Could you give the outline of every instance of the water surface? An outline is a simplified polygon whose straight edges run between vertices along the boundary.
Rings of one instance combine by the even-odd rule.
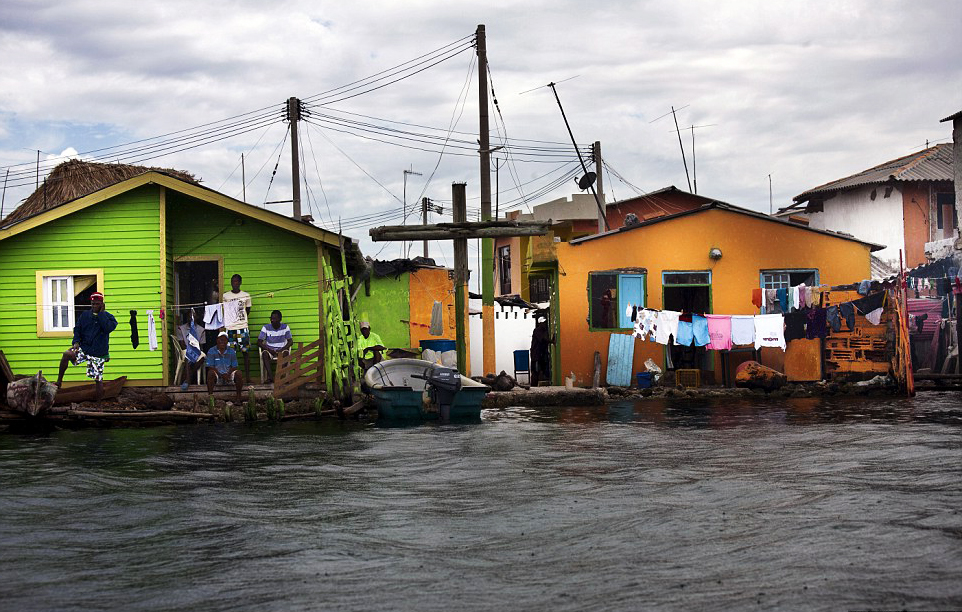
[[[660,400],[628,401],[605,407],[485,411],[481,425],[390,427],[332,420],[278,425],[210,425],[53,433],[47,436],[0,435],[0,610],[451,610],[504,610],[962,609],[962,407],[958,393],[925,393],[914,399]]]

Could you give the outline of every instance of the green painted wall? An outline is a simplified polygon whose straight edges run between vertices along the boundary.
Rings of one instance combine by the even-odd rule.
[[[40,338],[37,334],[36,295],[36,270],[103,268],[106,309],[117,318],[119,325],[111,336],[111,358],[104,375],[109,378],[125,375],[131,379],[160,380],[162,376],[162,355],[160,350],[148,351],[145,310],[152,309],[159,315],[161,285],[159,260],[160,236],[158,187],[145,186],[4,240],[0,242],[0,345],[16,374],[33,374],[42,369],[48,379],[55,380],[61,355],[71,344],[71,337]],[[130,309],[137,309],[141,343],[136,351],[130,346]],[[70,366],[65,380],[86,380],[84,366]]]
[[[221,292],[230,290],[230,277],[237,272],[243,276],[242,289],[252,295],[252,307],[249,322],[253,345],[247,379],[259,377],[256,343],[256,337],[263,325],[269,323],[270,312],[276,308],[282,311],[284,320],[291,328],[295,344],[314,342],[318,337],[318,294],[317,249],[314,241],[168,190],[167,227],[167,240],[174,263],[182,256],[224,256],[224,270]]]
[[[396,280],[391,276],[379,278],[374,277],[370,279],[370,297],[364,289],[359,292],[357,300],[359,316],[358,321],[368,320],[371,324],[372,331],[376,332],[387,347],[410,347],[410,341],[410,273],[404,273]]]

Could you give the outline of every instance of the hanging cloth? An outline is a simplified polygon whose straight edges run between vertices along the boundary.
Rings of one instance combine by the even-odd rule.
[[[138,311],[134,310],[130,310],[130,322],[131,334],[130,336],[132,347],[135,350],[139,345],[139,334],[136,317]]]
[[[776,289],[777,300],[782,312],[788,312],[788,301],[787,292],[786,288]]]
[[[784,317],[780,314],[769,314],[767,315],[757,315],[754,317],[755,339],[754,345],[756,349],[764,347],[773,347],[785,350],[786,346],[784,335]]]
[[[711,341],[707,319],[705,316],[697,315],[692,315],[692,325],[694,342],[695,346],[702,347],[708,345]]]
[[[763,290],[760,288],[756,288],[752,290],[752,304],[758,308],[762,308],[762,302]]]
[[[706,316],[710,342],[707,347],[710,350],[730,350],[732,346],[732,320],[731,316],[725,315],[717,315],[709,314],[704,316]]]
[[[798,308],[800,309],[810,305],[808,301],[808,293],[807,288],[805,284],[801,284],[797,287],[798,291]]]
[[[223,307],[223,303],[218,303],[216,304],[210,304],[205,307],[204,321],[206,330],[215,330],[224,327]]]
[[[439,336],[443,335],[443,316],[442,303],[439,301],[434,301],[432,307],[431,320],[428,334],[434,336]]]
[[[680,312],[663,310],[658,312],[656,322],[657,326],[655,340],[660,344],[667,345],[669,342],[669,337],[678,335],[679,320]]]
[[[200,344],[198,338],[200,334],[196,328],[196,325],[192,314],[189,326],[189,331],[185,339],[186,347],[186,357],[189,362],[194,363],[199,359],[201,351]]]
[[[156,335],[156,327],[153,310],[147,310],[147,328],[149,348],[152,351],[157,350],[158,346]]]
[[[735,345],[749,345],[754,343],[754,317],[750,315],[746,316],[731,316],[731,342]]]
[[[819,307],[812,307],[807,311],[806,334],[806,339],[825,338],[827,334],[827,322],[826,309]]]

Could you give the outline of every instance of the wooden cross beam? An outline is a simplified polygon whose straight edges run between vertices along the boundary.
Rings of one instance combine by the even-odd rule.
[[[464,183],[453,183],[452,191],[454,223],[446,223],[417,226],[383,226],[369,229],[372,241],[454,240],[456,335],[456,342],[459,372],[467,372],[467,362],[464,319],[466,311],[466,293],[468,277],[467,250],[467,239],[545,235],[549,233],[552,221],[491,220],[476,222],[466,222],[466,200]],[[485,318],[483,342],[486,354],[494,355],[494,341],[493,308],[482,313]],[[481,275],[493,275],[493,269],[484,266]]]

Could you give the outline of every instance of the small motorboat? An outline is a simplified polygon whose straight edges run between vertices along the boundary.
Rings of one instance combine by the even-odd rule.
[[[424,420],[439,419],[443,421],[480,421],[481,402],[490,389],[485,385],[459,374],[455,369],[419,359],[402,358],[383,361],[366,370],[364,380],[377,405],[379,418],[387,420]]]

